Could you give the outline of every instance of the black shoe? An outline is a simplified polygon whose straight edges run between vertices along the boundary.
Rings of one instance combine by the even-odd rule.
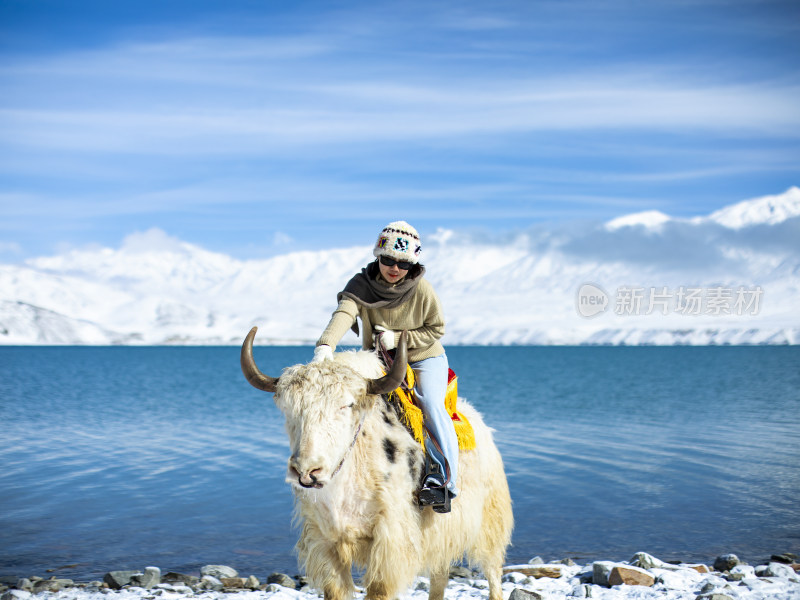
[[[451,510],[451,499],[449,491],[446,486],[433,486],[425,485],[420,490],[418,496],[418,502],[420,507],[431,506],[435,513],[449,513]]]

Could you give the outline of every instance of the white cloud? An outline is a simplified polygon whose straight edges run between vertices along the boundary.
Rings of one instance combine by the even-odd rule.
[[[292,245],[295,241],[292,237],[287,234],[283,232],[278,231],[274,233],[272,243],[274,247],[286,247]]]
[[[394,82],[338,84],[333,88],[323,82],[298,100],[268,101],[268,105],[258,109],[228,105],[225,98],[192,99],[188,107],[182,102],[167,102],[152,110],[130,109],[6,108],[0,112],[0,125],[5,138],[20,146],[67,148],[88,151],[229,154],[245,154],[274,151],[280,148],[308,148],[309,144],[426,140],[477,135],[587,129],[680,130],[757,133],[780,137],[793,137],[800,134],[800,114],[795,103],[800,87],[792,86],[770,89],[759,86],[713,87],[689,87],[673,82],[637,87],[628,78],[621,82],[606,82],[607,88],[596,88],[589,82],[578,87],[571,81],[494,82],[492,95],[469,84],[450,81],[438,87],[419,88]]]
[[[22,248],[19,244],[15,242],[11,242],[0,240],[0,254],[19,254],[22,252]]]
[[[178,238],[169,235],[159,228],[152,228],[145,231],[134,232],[125,237],[122,243],[122,250],[132,254],[141,254],[153,252],[170,251],[183,251],[186,245]]]

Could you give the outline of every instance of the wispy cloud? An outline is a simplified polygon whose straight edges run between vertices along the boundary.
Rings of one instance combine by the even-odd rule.
[[[4,78],[13,91],[2,104],[0,130],[12,146],[119,152],[245,154],[319,144],[340,144],[449,139],[480,135],[502,135],[551,131],[622,130],[649,131],[709,131],[788,138],[800,136],[800,110],[796,107],[800,86],[796,82],[768,83],[754,81],[731,84],[695,82],[690,78],[659,77],[650,70],[584,74],[575,72],[559,77],[534,75],[511,79],[484,71],[479,79],[421,70],[389,77],[370,73],[342,74],[335,66],[327,76],[314,59],[326,44],[299,43],[307,52],[274,49],[275,45],[242,38],[196,41],[179,40],[146,47],[136,46],[116,48],[100,53],[58,58],[55,64],[30,64],[5,71]]]
[[[492,223],[565,216],[613,216],[636,205],[655,209],[713,193],[718,205],[752,193],[773,193],[797,182],[800,153],[800,70],[789,57],[797,42],[782,28],[772,38],[760,29],[745,35],[746,16],[729,15],[713,2],[694,5],[655,2],[643,7],[611,2],[510,3],[488,9],[477,3],[437,6],[420,3],[329,7],[311,16],[288,7],[274,20],[268,10],[213,23],[206,12],[192,28],[177,20],[152,28],[127,28],[105,40],[5,54],[0,69],[0,175],[5,192],[36,199],[14,214],[32,219],[37,210],[75,222],[136,215],[168,230],[175,215],[199,206],[218,221],[230,206],[257,207],[264,212],[291,198],[296,222],[364,213],[370,202],[407,207],[415,214]],[[780,21],[771,12],[745,1],[740,8],[760,24]],[[298,240],[287,205],[282,230]],[[752,189],[739,191],[745,179]]]

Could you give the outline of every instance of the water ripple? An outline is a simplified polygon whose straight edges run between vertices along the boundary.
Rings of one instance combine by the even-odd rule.
[[[799,551],[800,519],[800,348],[452,348],[447,353],[459,376],[460,392],[484,413],[503,455],[512,493],[517,525],[508,560],[525,562],[532,556],[627,559],[636,550],[649,550],[666,559],[707,560],[726,550],[755,561],[774,551]],[[103,566],[140,568],[147,563],[187,571],[205,562],[230,562],[242,568],[294,570],[291,495],[283,479],[288,450],[281,416],[267,395],[251,389],[241,378],[236,348],[0,348],[0,407],[5,428],[0,443],[0,530],[4,535],[0,558],[1,571],[30,574],[61,564],[82,563],[83,575],[98,575]],[[260,364],[273,373],[310,355],[310,349],[256,349]],[[41,381],[40,364],[48,364],[48,381]]]

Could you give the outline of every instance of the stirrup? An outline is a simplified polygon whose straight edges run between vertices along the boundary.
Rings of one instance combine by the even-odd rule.
[[[420,490],[418,495],[420,507],[431,506],[434,512],[441,513],[449,513],[451,510],[451,497],[447,486],[435,487],[424,486]]]
[[[418,494],[418,503],[421,508],[431,506],[434,512],[441,513],[447,513],[451,511],[451,495],[447,486],[439,464],[431,460],[430,456],[426,453],[426,472],[423,485]]]

